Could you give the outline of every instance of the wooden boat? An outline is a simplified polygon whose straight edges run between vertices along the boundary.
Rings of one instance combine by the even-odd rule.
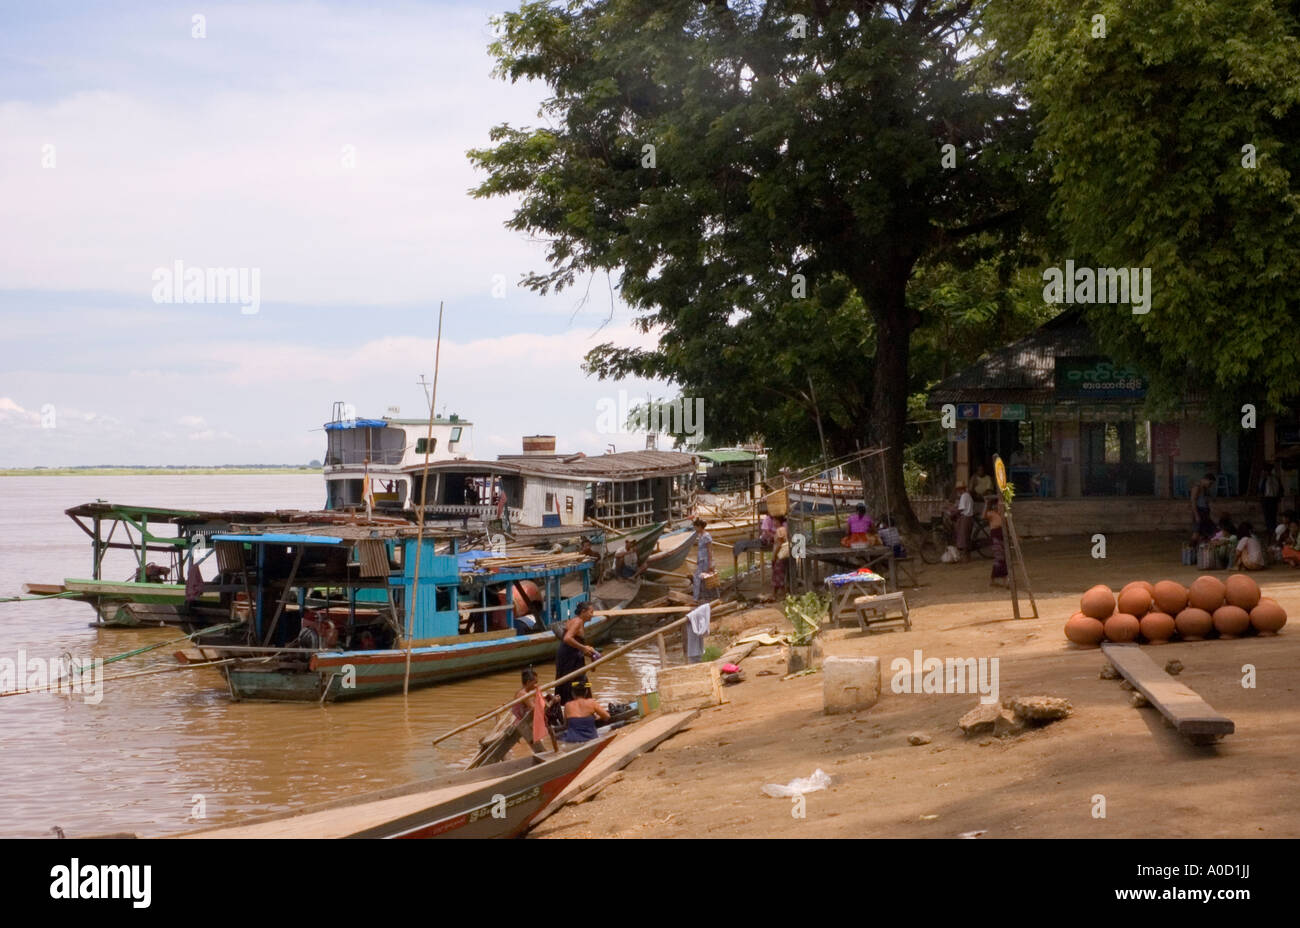
[[[409,672],[410,687],[442,683],[552,659],[560,640],[551,628],[571,618],[580,604],[590,599],[602,609],[618,608],[626,597],[626,585],[618,589],[619,602],[596,602],[590,582],[591,560],[575,554],[504,557],[483,551],[438,555],[429,539],[402,538],[389,545],[337,528],[339,535],[254,534],[213,536],[223,568],[223,588],[249,590],[245,624],[219,641],[205,638],[199,652],[205,659],[233,661],[222,666],[232,698],[240,700],[335,701],[403,690]],[[596,645],[609,635],[619,617],[596,615],[585,624],[584,639]],[[318,587],[334,591],[333,598],[320,599]],[[400,549],[400,565],[389,562]],[[406,641],[407,615],[412,634]],[[416,596],[416,563],[420,569]]]
[[[558,753],[548,752],[517,760],[491,764],[453,776],[425,781],[231,825],[207,829],[177,837],[206,839],[249,838],[501,838],[520,836],[536,818],[613,740],[612,734]]]

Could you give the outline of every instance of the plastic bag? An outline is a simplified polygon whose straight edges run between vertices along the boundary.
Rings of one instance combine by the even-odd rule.
[[[798,778],[783,786],[778,784],[767,784],[762,787],[763,793],[773,798],[787,798],[825,789],[832,783],[832,778],[819,768],[806,778]]]

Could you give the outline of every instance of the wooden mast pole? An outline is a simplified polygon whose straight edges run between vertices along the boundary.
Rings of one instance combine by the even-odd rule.
[[[436,393],[440,361],[440,350],[444,303],[440,300],[438,328],[435,355],[435,370],[430,399],[428,424],[422,475],[420,506],[417,516],[417,533],[416,558],[411,599],[411,606],[407,613],[405,623],[406,652],[403,691],[404,696],[409,693],[413,624],[420,588],[420,569],[423,558],[423,542],[427,501],[427,484],[431,451],[433,426],[436,406]]]

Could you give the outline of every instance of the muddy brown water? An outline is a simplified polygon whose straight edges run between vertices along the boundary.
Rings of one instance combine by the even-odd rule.
[[[38,693],[0,697],[0,836],[49,836],[56,825],[69,835],[123,831],[151,834],[173,833],[347,796],[455,771],[473,752],[482,726],[432,748],[431,739],[512,697],[518,686],[518,670],[393,695],[331,705],[231,702],[219,672],[199,669],[105,682],[99,703],[79,695]],[[68,507],[97,499],[141,505],[203,509],[320,508],[325,493],[320,476],[203,476],[110,476],[0,477],[0,597],[19,594],[23,582],[51,582],[90,575],[90,539],[63,513]],[[85,603],[53,600],[0,604],[0,675],[6,661],[104,658],[180,636],[175,628],[116,630],[91,628],[95,612]],[[599,698],[626,701],[645,689],[659,665],[658,649],[650,645],[603,666],[592,679]],[[178,643],[104,666],[105,675],[170,666]],[[104,579],[126,579],[134,570],[128,552],[111,551],[105,561]],[[623,621],[604,650],[642,634],[649,626]],[[553,665],[537,668],[544,681],[553,678]]]

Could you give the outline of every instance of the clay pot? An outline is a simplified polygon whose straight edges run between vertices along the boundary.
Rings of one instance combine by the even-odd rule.
[[[1251,628],[1249,612],[1237,606],[1231,605],[1224,605],[1213,612],[1213,622],[1221,637],[1226,639],[1237,637]]]
[[[1142,580],[1136,580],[1125,585],[1121,592],[1135,587],[1139,587],[1146,590],[1146,592],[1154,598],[1154,584],[1148,581]]]
[[[1104,626],[1101,621],[1085,615],[1081,612],[1077,612],[1066,622],[1064,630],[1068,640],[1081,647],[1097,647],[1105,636]]]
[[[1189,606],[1211,613],[1223,605],[1226,592],[1225,584],[1215,576],[1201,576],[1195,580],[1189,588],[1188,600]]]
[[[1213,619],[1210,613],[1202,609],[1194,607],[1189,607],[1179,612],[1175,618],[1175,622],[1178,633],[1186,640],[1199,640],[1205,637],[1213,628]]]
[[[1176,625],[1173,617],[1165,613],[1159,612],[1150,612],[1140,618],[1140,628],[1142,636],[1150,643],[1154,645],[1167,643],[1176,631]]]
[[[1187,606],[1188,591],[1183,585],[1171,580],[1163,580],[1154,585],[1153,597],[1156,609],[1171,616],[1175,616]]]
[[[1115,597],[1110,588],[1104,585],[1097,585],[1085,592],[1081,599],[1081,612],[1090,617],[1100,620],[1104,620],[1110,617],[1115,611]]]
[[[1250,620],[1253,627],[1258,631],[1261,636],[1274,635],[1285,625],[1287,618],[1285,610],[1274,600],[1270,598],[1261,598],[1259,602],[1250,612]]]
[[[1152,609],[1152,595],[1143,586],[1130,584],[1121,591],[1118,598],[1118,612],[1128,614],[1140,618]]]
[[[1252,578],[1244,574],[1234,574],[1227,579],[1225,586],[1225,597],[1227,604],[1238,607],[1248,612],[1258,604],[1261,598],[1261,591],[1256,581]]]
[[[1140,631],[1140,622],[1134,615],[1123,613],[1116,613],[1108,618],[1104,623],[1104,627],[1107,640],[1118,643],[1132,642],[1136,640]]]

